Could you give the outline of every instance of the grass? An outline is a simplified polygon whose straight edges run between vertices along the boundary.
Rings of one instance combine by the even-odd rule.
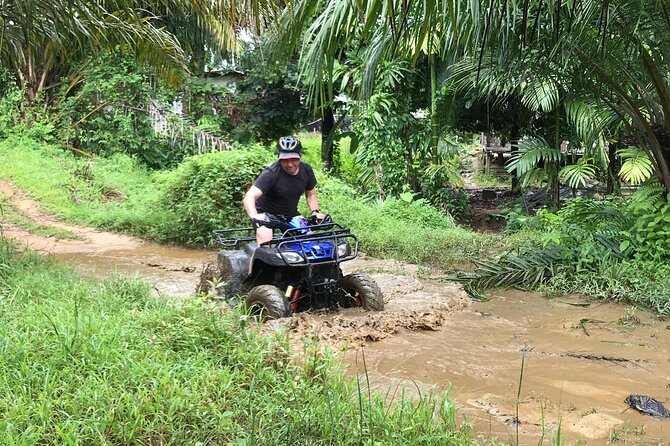
[[[29,140],[10,138],[0,143],[0,177],[11,181],[37,199],[44,208],[70,221],[141,235],[151,235],[151,231],[159,226],[160,216],[152,213],[158,194],[152,174],[127,156],[117,155],[111,158],[77,158],[68,152],[53,146],[38,144]],[[112,199],[116,193],[120,199]]]
[[[472,180],[472,184],[481,187],[493,187],[497,188],[506,187],[508,188],[511,187],[511,179],[507,176],[500,176],[493,174],[485,174],[481,172],[477,172]]]
[[[179,302],[152,298],[147,285],[137,280],[117,278],[96,284],[82,280],[70,270],[26,252],[18,253],[4,241],[0,242],[0,379],[0,428],[5,443],[19,445],[50,444],[228,444],[251,445],[291,444],[302,445],[338,444],[459,445],[473,444],[466,427],[456,425],[452,402],[439,395],[425,395],[419,399],[390,401],[372,393],[365,381],[350,382],[328,353],[308,344],[297,362],[282,330],[262,337],[243,313],[208,310],[199,298]]]
[[[631,260],[603,261],[596,270],[585,271],[575,274],[559,270],[547,285],[542,286],[540,290],[549,295],[561,295],[577,293],[589,298],[600,300],[609,300],[628,303],[662,317],[670,316],[670,265],[653,261]],[[623,321],[628,324],[634,323],[634,312],[629,318]]]

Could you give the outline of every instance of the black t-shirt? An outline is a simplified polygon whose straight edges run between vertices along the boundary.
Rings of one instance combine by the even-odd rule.
[[[283,170],[279,161],[278,161],[265,168],[253,184],[263,192],[262,196],[256,201],[256,207],[259,212],[266,212],[275,215],[282,215],[288,218],[292,217],[298,214],[297,206],[301,195],[307,191],[315,188],[317,183],[312,167],[307,163],[301,161],[299,171],[297,175],[290,175]]]

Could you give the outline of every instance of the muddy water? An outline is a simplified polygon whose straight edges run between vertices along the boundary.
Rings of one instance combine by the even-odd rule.
[[[518,425],[518,441],[523,444],[538,444],[544,431],[546,445],[561,424],[562,436],[574,442],[580,440],[588,445],[603,445],[624,440],[629,444],[670,444],[670,420],[659,420],[642,415],[627,407],[623,400],[631,393],[650,395],[667,404],[670,399],[669,321],[658,321],[645,314],[616,305],[588,305],[576,298],[547,299],[535,294],[512,291],[496,295],[490,302],[473,302],[466,310],[452,314],[447,323],[437,332],[405,331],[365,347],[365,364],[375,386],[384,389],[407,385],[409,389],[451,390],[461,415],[474,423],[475,430],[505,442],[516,443]],[[362,370],[360,352],[349,351],[347,361]],[[519,381],[522,389],[516,405]],[[524,361],[523,379],[519,378]]]
[[[159,295],[170,296],[181,296],[194,294],[200,278],[200,274],[207,263],[215,261],[216,255],[213,251],[196,250],[145,243],[132,248],[104,250],[94,252],[70,252],[53,254],[61,261],[74,266],[86,276],[91,277],[107,277],[114,274],[140,277],[152,286],[153,290]]]
[[[657,321],[647,315],[616,305],[586,305],[576,299],[547,300],[535,294],[510,292],[494,295],[490,302],[470,302],[460,285],[422,279],[428,272],[400,262],[361,258],[343,265],[345,272],[361,271],[370,274],[382,288],[386,304],[385,312],[371,313],[356,309],[324,314],[302,314],[266,325],[268,330],[279,325],[287,326],[294,341],[313,336],[330,345],[348,349],[345,357],[353,374],[362,369],[360,349],[364,348],[367,370],[374,385],[386,393],[407,384],[409,390],[449,390],[460,408],[460,414],[475,424],[475,430],[509,443],[517,442],[538,445],[545,430],[545,444],[560,425],[564,437],[594,446],[622,440],[629,444],[670,445],[670,420],[655,420],[628,409],[622,400],[630,393],[651,395],[670,407],[670,322]],[[215,260],[215,253],[152,244],[124,236],[66,224],[40,210],[38,204],[10,184],[0,180],[0,192],[10,199],[14,207],[31,221],[71,232],[76,238],[39,237],[6,221],[2,222],[3,235],[35,251],[46,253],[78,268],[85,275],[96,278],[116,273],[138,276],[149,282],[160,296],[192,295],[205,265]],[[522,388],[517,405],[518,382]],[[523,357],[523,379],[519,379]]]

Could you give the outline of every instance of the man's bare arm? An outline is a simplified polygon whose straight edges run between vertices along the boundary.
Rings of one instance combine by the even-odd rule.
[[[246,214],[252,219],[258,219],[258,212],[256,208],[256,203],[257,199],[261,197],[263,193],[259,188],[254,185],[252,185],[245,195],[243,199],[243,203]]]

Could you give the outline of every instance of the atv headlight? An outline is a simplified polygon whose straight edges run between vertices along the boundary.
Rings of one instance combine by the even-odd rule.
[[[338,244],[337,249],[337,253],[338,257],[344,257],[350,254],[350,250],[349,245],[346,241],[343,241]]]
[[[304,258],[298,253],[293,251],[281,251],[283,252],[276,254],[278,255],[285,261],[292,264],[297,263],[302,263],[304,262]]]

